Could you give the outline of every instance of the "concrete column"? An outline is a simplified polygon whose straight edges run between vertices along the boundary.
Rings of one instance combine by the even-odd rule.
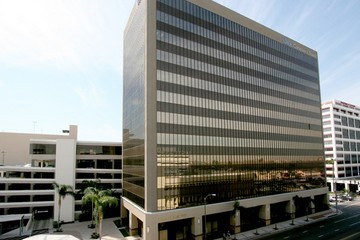
[[[348,181],[345,181],[345,189],[349,190],[350,189],[349,186],[350,185]]]
[[[121,202],[121,211],[120,212],[121,216],[120,214],[121,219],[123,219],[127,218],[127,210]],[[122,202],[122,197],[120,201]]]
[[[151,221],[151,219],[147,219],[143,225],[142,235],[142,239],[145,240],[159,239],[160,240],[167,240],[167,232],[161,235],[161,238],[159,238],[159,234],[158,225],[156,221]]]
[[[202,217],[203,216],[199,215],[193,218],[192,219],[191,232],[194,240],[201,240],[203,239],[203,235],[202,226],[203,225],[202,221]]]
[[[264,225],[270,225],[271,221],[270,204],[265,204],[267,205],[262,205],[260,208],[259,214],[259,218],[266,224]]]
[[[291,219],[295,218],[295,210],[294,201],[295,200],[291,199],[287,202],[286,207],[286,212],[290,217]]]
[[[315,209],[314,196],[311,196],[311,200],[313,201],[310,201],[309,210],[309,214],[311,214],[315,213]]]
[[[336,185],[333,180],[332,182],[331,180],[331,191],[334,192],[335,192],[335,189]]]
[[[239,233],[240,233],[241,229],[240,222],[240,210],[236,210],[235,213],[236,214],[231,214],[230,219],[230,224],[234,232],[234,234]]]
[[[75,190],[75,176],[76,154],[76,141],[72,139],[56,139],[56,158],[55,181],[60,185],[71,185]],[[60,220],[66,222],[71,222],[75,220],[75,199],[71,196],[66,196],[62,201],[61,205],[61,209],[59,209],[58,202],[59,196],[56,192],[54,200],[54,219],[58,220],[57,219],[58,214],[60,210]]]
[[[130,213],[129,216],[129,227],[130,235],[133,236],[138,235],[138,220],[136,216],[134,214]]]

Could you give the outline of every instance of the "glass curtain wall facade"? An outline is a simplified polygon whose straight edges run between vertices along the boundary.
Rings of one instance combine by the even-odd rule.
[[[144,155],[144,145],[145,125],[144,121],[145,107],[145,41],[145,8],[141,8],[131,20],[128,30],[124,35],[124,61],[123,102],[123,196],[131,200],[138,205],[144,208],[144,200],[145,196],[144,189],[144,176],[145,172]]]
[[[207,200],[211,202],[221,202],[297,191],[325,186],[324,149],[322,132],[320,92],[317,56],[306,53],[290,44],[286,38],[280,42],[190,2],[182,0],[156,0],[156,93],[147,93],[156,95],[156,136],[152,136],[156,144],[156,160],[146,159],[157,164],[157,184],[156,188],[157,210],[166,210],[203,204],[204,198],[208,193],[215,193],[216,197]],[[147,90],[141,70],[143,66],[143,37],[140,29],[134,28],[135,23],[143,21],[140,10],[130,23],[132,31],[125,39],[124,92],[124,167],[124,196],[142,206],[145,163],[144,139],[145,125],[144,95]]]
[[[166,1],[158,0],[157,5],[157,115],[158,189],[158,209],[162,210],[203,204],[203,197],[210,193],[216,193],[215,201],[227,201],[238,198],[248,198],[301,190],[313,187],[323,187],[325,183],[324,174],[323,147],[320,106],[318,68],[317,59],[226,19],[186,1]]]

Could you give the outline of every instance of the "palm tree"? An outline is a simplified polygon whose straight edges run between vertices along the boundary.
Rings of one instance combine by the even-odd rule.
[[[97,207],[96,207],[98,215],[99,223],[99,236],[101,240],[102,230],[102,221],[107,207],[111,207],[113,206],[117,207],[118,205],[118,200],[116,197],[112,196],[113,194],[114,193],[110,190],[104,190],[99,192],[99,197],[100,197],[97,202]]]
[[[101,190],[102,189],[101,180],[99,179],[95,179],[97,180],[84,180],[81,182],[80,189],[78,192],[78,194],[83,194],[86,188],[91,187]]]
[[[63,199],[68,195],[72,196],[73,198],[75,195],[75,194],[73,190],[72,186],[63,184],[59,184],[55,182],[53,184],[54,189],[55,189],[59,196],[58,201],[58,209],[59,207],[58,213],[57,230],[55,231],[59,232],[61,231],[60,226],[60,217],[61,203],[62,199]]]
[[[94,201],[98,196],[98,194],[100,190],[94,187],[87,187],[84,191],[84,195],[82,198],[82,204],[85,205],[90,202],[91,202],[91,225],[88,227],[93,228],[94,228],[94,221],[93,223],[94,217]]]
[[[99,190],[97,191],[102,190],[102,187],[100,179],[96,179],[95,181],[91,180],[83,180],[80,186],[80,190],[76,193],[79,195],[85,194],[86,189],[91,188],[93,188],[94,191]],[[91,202],[91,224],[87,227],[91,228],[94,228],[95,226],[94,221],[93,223],[94,217],[93,211],[94,207],[94,203],[93,199],[89,194],[89,198],[88,196],[83,203],[83,207],[89,202]],[[89,189],[88,191],[90,191]]]
[[[95,208],[96,223],[97,225],[96,229],[98,237],[101,239],[102,227],[102,223],[107,206],[108,207],[117,206],[118,204],[118,200],[117,198],[113,196],[113,192],[109,189],[105,190],[100,190],[100,191],[95,188],[91,187],[90,187],[85,190],[85,194],[82,199],[83,202],[93,201]]]

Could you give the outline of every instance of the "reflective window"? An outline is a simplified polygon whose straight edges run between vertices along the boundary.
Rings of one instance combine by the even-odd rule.
[[[348,126],[348,121],[347,117],[342,116],[341,119],[342,125],[344,126]]]
[[[324,158],[317,59],[304,53],[237,24],[186,1],[173,0],[169,1],[157,0],[156,71],[157,80],[156,85],[156,120],[157,166],[157,202],[158,210],[171,209],[203,204],[203,197],[210,193],[217,193],[216,201],[228,201],[240,198],[248,198],[303,190],[309,187],[325,187]],[[131,182],[132,173],[123,177],[130,186],[141,186],[142,180]],[[133,158],[124,158],[124,164],[139,161],[134,154]],[[143,138],[139,138],[137,143],[142,143]],[[124,155],[128,152],[124,144]],[[136,194],[136,188],[130,192]]]
[[[122,153],[122,147],[120,146],[105,146],[87,145],[77,145],[76,154],[81,155],[121,155]]]

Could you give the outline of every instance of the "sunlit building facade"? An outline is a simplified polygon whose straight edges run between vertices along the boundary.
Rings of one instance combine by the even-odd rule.
[[[332,100],[322,103],[322,111],[324,138],[326,166],[327,181],[331,191],[341,191],[346,189],[352,192],[355,192],[359,190],[360,180],[360,173],[359,169],[360,165],[360,106],[338,100]]]
[[[291,217],[297,207],[293,200],[294,196],[314,199],[313,212],[324,210],[326,203],[326,187],[317,52],[226,8],[212,1],[178,0],[166,0],[148,1],[136,1],[124,35],[124,44],[123,181],[124,207],[128,210],[129,226],[133,235],[140,234],[146,239],[201,239],[206,231],[211,237],[219,237],[230,228],[235,232],[251,229],[259,221],[264,225]],[[231,217],[235,200],[245,209],[237,213],[238,218]],[[204,203],[208,204],[208,217],[204,218]],[[260,217],[253,221],[245,216],[254,215]]]
[[[35,225],[36,212],[42,212],[45,218],[56,219],[60,210],[61,220],[67,222],[90,220],[91,216],[89,212],[84,210],[82,199],[83,194],[78,194],[73,198],[68,196],[63,199],[61,210],[58,205],[58,195],[54,189],[53,183],[70,185],[74,191],[79,192],[87,181],[98,181],[100,187],[113,190],[116,197],[120,198],[122,191],[122,143],[116,142],[77,141],[77,126],[71,124],[65,134],[40,134],[18,133],[0,133],[0,149],[8,155],[4,156],[5,164],[0,166],[0,239],[14,237],[12,230],[19,227],[20,219],[24,218],[24,231],[29,232],[39,230],[35,228],[49,229],[53,228],[52,221],[48,221],[46,225]],[[120,208],[114,208],[107,216],[117,217],[120,215]]]

